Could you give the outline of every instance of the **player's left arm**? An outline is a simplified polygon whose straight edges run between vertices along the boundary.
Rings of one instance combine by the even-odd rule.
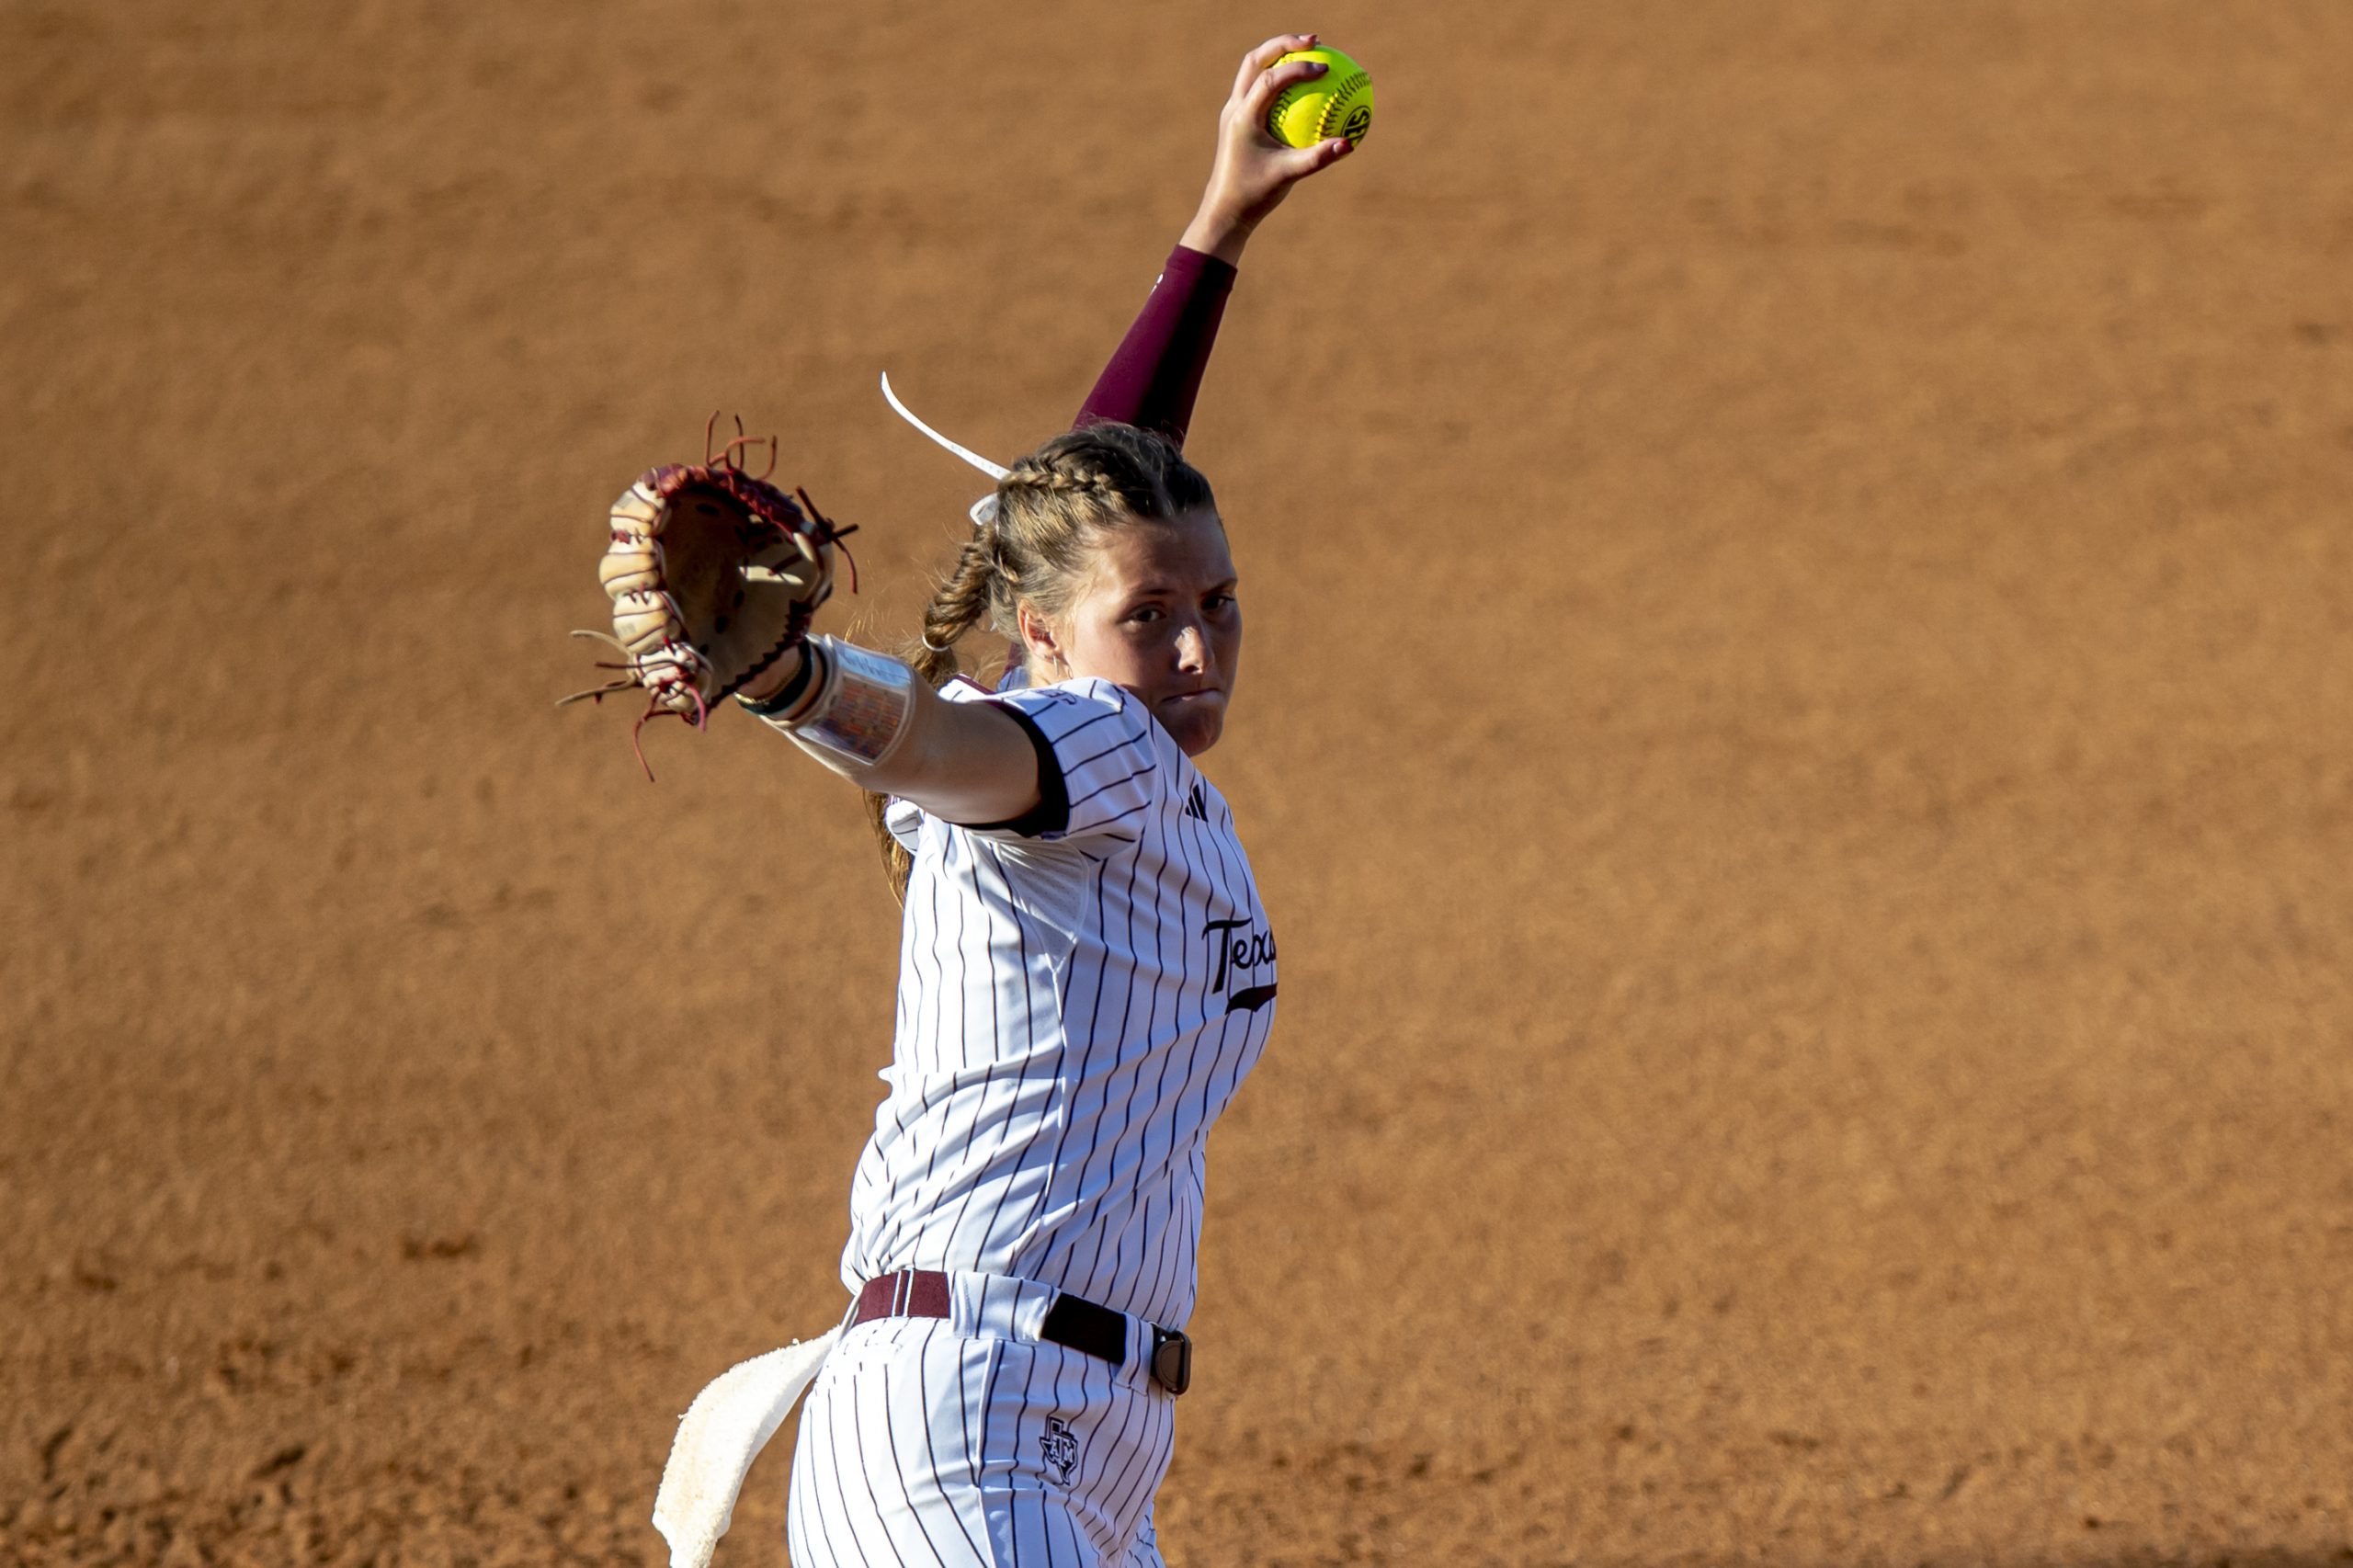
[[[1017,818],[1039,804],[1041,786],[1039,757],[1027,725],[991,703],[949,701],[895,658],[829,637],[813,640],[779,659],[737,693],[747,709],[784,733],[813,760],[868,791],[904,799],[951,823],[984,823]]]

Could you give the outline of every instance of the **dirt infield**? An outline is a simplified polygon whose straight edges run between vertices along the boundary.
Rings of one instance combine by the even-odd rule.
[[[694,448],[713,406],[783,433],[789,475],[855,523],[866,589],[835,629],[903,633],[972,488],[885,412],[877,371],[961,438],[1011,454],[1065,422],[1191,209],[1234,57],[1280,26],[1316,25],[1376,74],[1381,116],[1362,154],[1298,195],[1247,257],[1192,441],[1231,520],[1252,623],[1244,691],[1211,770],[1245,823],[1291,986],[1269,1057],[1216,1139],[1194,1388],[1159,1517],[1177,1563],[2314,1563],[2353,1560],[2353,9],[2334,2],[1491,6],[1470,35],[1439,6],[936,6],[20,3],[0,7],[0,462],[25,640],[1,710],[0,1561],[35,1564],[661,1562],[650,1501],[675,1415],[708,1376],[837,1316],[847,1183],[888,1046],[894,916],[851,797],[742,722],[648,732],[649,790],[618,715],[549,706],[583,684],[603,508],[640,467]],[[721,1564],[782,1558],[783,1442],[756,1473]]]

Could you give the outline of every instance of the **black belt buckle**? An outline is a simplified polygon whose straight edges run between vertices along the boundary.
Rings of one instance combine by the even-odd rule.
[[[1151,1373],[1154,1381],[1172,1396],[1180,1396],[1188,1391],[1191,1381],[1192,1349],[1190,1339],[1183,1332],[1162,1329],[1154,1325],[1154,1343],[1151,1355]]]

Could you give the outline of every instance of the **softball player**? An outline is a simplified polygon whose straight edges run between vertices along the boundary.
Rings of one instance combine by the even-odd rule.
[[[738,694],[740,701],[875,799],[904,911],[894,1045],[885,1096],[854,1178],[843,1278],[855,1296],[847,1330],[808,1393],[793,1463],[789,1538],[799,1564],[1155,1564],[1152,1499],[1170,1458],[1174,1400],[1188,1385],[1206,1135],[1265,1046],[1277,989],[1276,943],[1226,802],[1194,763],[1220,738],[1233,693],[1243,633],[1234,570],[1211,488],[1178,449],[1238,257],[1252,231],[1297,181],[1347,154],[1342,140],[1293,151],[1263,129],[1271,98],[1323,67],[1273,62],[1313,40],[1287,34],[1246,55],[1222,117],[1217,157],[1200,209],[1072,430],[1006,470],[927,614],[913,665],[829,638],[817,638]],[[1012,680],[995,693],[957,676],[959,640],[985,625],[1013,641]]]

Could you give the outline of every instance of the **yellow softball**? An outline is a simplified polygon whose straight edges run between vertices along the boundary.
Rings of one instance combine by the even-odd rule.
[[[1268,130],[1275,138],[1292,147],[1304,148],[1334,137],[1344,137],[1352,144],[1360,142],[1371,124],[1375,96],[1369,74],[1348,56],[1332,48],[1320,46],[1282,55],[1276,63],[1304,60],[1321,62],[1329,68],[1322,77],[1289,87],[1275,99],[1268,111]]]

